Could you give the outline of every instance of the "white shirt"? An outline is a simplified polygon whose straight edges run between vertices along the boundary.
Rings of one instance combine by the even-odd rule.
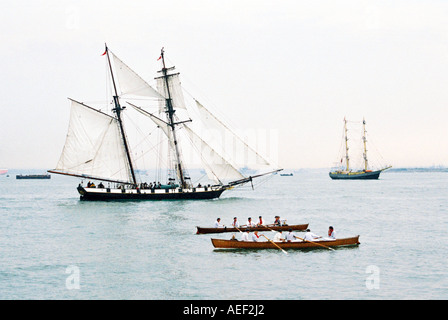
[[[261,218],[261,222],[260,224],[260,219],[258,219],[256,223],[259,225],[265,225],[265,222],[263,218]]]
[[[247,227],[256,227],[256,222],[255,224],[252,220],[251,222],[247,221]]]
[[[225,226],[221,225],[218,221],[216,221],[214,227],[217,228],[221,228]]]
[[[243,232],[243,234],[241,236],[241,241],[249,241],[249,233],[245,232]]]
[[[274,237],[273,241],[276,242],[282,242],[283,239],[282,234],[283,233],[277,232]]]
[[[313,241],[319,238],[320,237],[315,234],[311,232],[306,232],[305,236],[304,237],[305,240]]]
[[[331,234],[329,236],[330,239],[336,239],[335,231],[333,230]]]
[[[239,222],[238,221],[234,221],[233,223],[232,221],[232,225],[233,227],[237,227],[238,228],[239,226]]]
[[[254,233],[252,236],[252,241],[257,242],[259,241],[259,236],[257,237],[258,236]]]
[[[288,232],[286,235],[285,240],[288,241],[292,241],[296,240],[295,235],[294,236],[293,232]]]

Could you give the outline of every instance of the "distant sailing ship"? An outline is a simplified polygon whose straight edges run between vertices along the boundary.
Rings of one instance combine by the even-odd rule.
[[[354,172],[350,166],[349,148],[348,141],[349,139],[347,133],[347,121],[344,117],[344,131],[345,151],[345,155],[341,159],[340,163],[343,164],[345,158],[345,166],[330,172],[329,175],[332,179],[336,180],[338,179],[363,180],[378,179],[381,172],[390,168],[392,166],[387,166],[383,168],[375,170],[369,169],[369,164],[367,156],[367,146],[366,129],[365,127],[366,123],[364,118],[362,123],[363,127],[363,134],[362,138],[363,144],[363,163],[364,167],[361,169]]]
[[[153,88],[106,47],[105,53],[113,87],[113,107],[111,115],[80,102],[71,99],[71,115],[66,142],[56,168],[47,172],[101,181],[97,186],[89,181],[87,187],[80,184],[77,189],[81,200],[162,200],[185,199],[209,199],[218,198],[226,190],[249,183],[253,186],[252,179],[282,171],[270,163],[236,135],[232,140],[244,145],[245,151],[250,153],[265,170],[249,176],[244,175],[241,170],[228,156],[208,143],[208,137],[200,136],[191,124],[192,116],[188,112],[185,102],[178,72],[172,67],[166,68],[163,47],[159,59],[162,63],[161,75],[156,77],[157,89]],[[168,171],[166,184],[154,183],[147,184],[137,177],[138,173],[134,159],[135,155],[125,129],[123,116],[126,107],[121,99],[126,96],[139,97],[139,100],[149,99],[158,102],[159,114],[151,113],[142,107],[126,101],[126,104],[136,110],[137,115],[148,117],[167,141],[168,157],[167,163]],[[206,173],[212,184],[194,185],[187,170],[181,150],[181,141],[178,136],[182,133],[187,138],[199,155]],[[195,99],[202,121],[211,123],[227,134],[234,134],[226,125]],[[184,119],[179,118],[182,113],[188,113]],[[117,84],[122,93],[118,95]],[[102,182],[109,183],[106,188]],[[131,126],[133,122],[125,124]]]

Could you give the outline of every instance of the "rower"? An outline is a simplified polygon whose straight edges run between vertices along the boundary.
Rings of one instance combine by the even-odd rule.
[[[285,239],[283,237],[282,232],[280,229],[275,235],[273,241],[276,242],[285,242]]]
[[[221,224],[220,221],[222,219],[218,218],[217,219],[214,226],[216,228],[222,228],[225,226]]]
[[[282,224],[279,216],[275,216],[275,220],[273,224],[275,225],[273,226],[281,226]]]
[[[265,225],[264,220],[261,215],[260,217],[259,215],[259,220],[257,224],[258,227],[263,226]]]
[[[320,238],[323,238],[320,236],[318,236],[310,231],[310,229],[307,229],[304,237],[304,240],[310,241],[314,241]]]
[[[246,229],[245,232],[242,233],[241,237],[241,241],[249,241],[249,229]]]
[[[336,237],[334,229],[332,226],[329,226],[328,235],[329,238],[332,239],[336,239]]]
[[[239,222],[237,221],[237,217],[234,217],[233,220],[232,225],[231,223],[232,227],[238,228],[239,226]]]
[[[248,228],[252,227],[256,227],[256,224],[253,222],[252,221],[251,217],[249,217],[247,222],[247,226]]]
[[[258,242],[260,237],[258,234],[258,231],[254,231],[253,235],[252,236],[252,241],[254,242]]]
[[[291,242],[296,240],[297,238],[293,233],[291,227],[288,231],[288,232],[285,237],[285,239],[287,242]]]

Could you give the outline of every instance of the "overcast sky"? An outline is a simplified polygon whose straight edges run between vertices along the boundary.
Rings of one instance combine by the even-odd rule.
[[[0,84],[1,102],[0,131],[0,168],[54,168],[64,144],[69,115],[69,97],[82,101],[100,101],[106,99],[106,68],[103,54],[105,42],[124,61],[149,80],[154,79],[161,47],[165,47],[167,58],[181,70],[184,81],[192,84],[193,93],[205,98],[218,113],[226,117],[236,129],[265,130],[278,136],[278,164],[284,168],[329,168],[337,159],[344,117],[353,120],[366,119],[370,137],[386,162],[396,167],[448,165],[448,1],[326,1],[200,0],[126,1],[10,1],[2,4],[0,15]]]

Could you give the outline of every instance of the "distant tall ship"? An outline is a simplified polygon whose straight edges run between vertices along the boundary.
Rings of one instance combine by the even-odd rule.
[[[345,150],[344,154],[341,158],[340,163],[340,167],[334,170],[330,171],[329,175],[331,179],[336,180],[340,179],[341,180],[345,179],[348,180],[367,180],[378,179],[381,173],[382,172],[392,167],[391,166],[387,166],[379,169],[373,170],[369,168],[369,163],[367,155],[366,122],[364,118],[362,122],[363,127],[362,131],[363,155],[363,169],[354,170],[350,167],[351,161],[350,163],[348,136],[347,121],[344,117],[344,140]]]
[[[77,101],[71,99],[71,116],[65,145],[56,168],[47,172],[95,180],[97,184],[89,181],[86,185],[79,184],[77,189],[81,200],[163,200],[186,199],[209,199],[218,198],[224,191],[246,184],[252,185],[253,179],[280,171],[235,135],[234,141],[243,146],[261,168],[257,173],[246,174],[231,156],[228,149],[211,145],[213,136],[197,126],[201,124],[211,124],[216,128],[214,132],[224,132],[223,137],[234,133],[226,125],[195,99],[193,103],[195,114],[200,114],[199,121],[195,119],[186,104],[179,76],[174,67],[166,67],[163,47],[160,57],[162,68],[156,78],[157,88],[152,87],[106,47],[104,54],[111,78],[112,88],[111,113],[105,113],[109,110],[99,110]],[[181,151],[185,142],[189,142],[191,149],[202,163],[210,183],[202,183],[193,182]],[[136,162],[137,157],[162,164],[169,174],[152,182],[148,183],[138,176],[140,172]],[[129,132],[138,132],[136,124],[149,118],[151,122],[141,128],[143,139],[134,143],[128,136]],[[148,146],[147,150],[137,152],[136,147],[146,142],[149,136],[160,136],[161,142]],[[156,112],[150,113],[142,104],[151,102],[155,104]],[[140,117],[133,121],[128,119],[130,110]],[[136,98],[140,106],[127,101],[122,101],[123,97],[130,99]],[[166,147],[163,151],[158,151],[163,142]],[[125,122],[133,130],[126,131]],[[165,158],[158,157],[167,154]],[[149,157],[143,158],[147,153]]]

